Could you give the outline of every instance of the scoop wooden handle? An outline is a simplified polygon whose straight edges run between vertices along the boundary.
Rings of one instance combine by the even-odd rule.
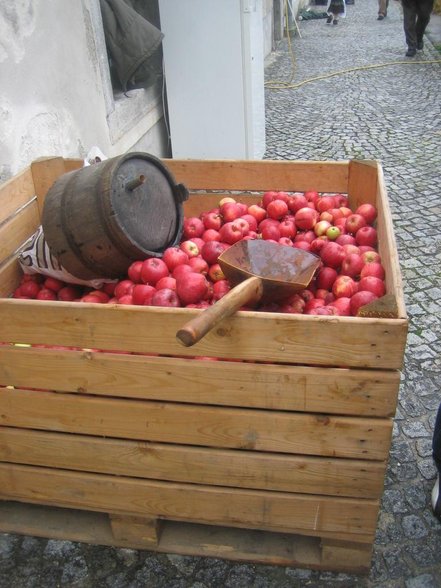
[[[184,325],[176,334],[177,339],[185,346],[192,346],[205,336],[217,323],[233,314],[243,306],[251,302],[255,303],[262,297],[263,291],[263,283],[261,278],[253,276],[247,279],[231,290],[215,304],[211,306],[199,315]]]

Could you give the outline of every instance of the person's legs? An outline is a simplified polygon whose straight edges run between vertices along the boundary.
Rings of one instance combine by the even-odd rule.
[[[413,56],[416,54],[417,40],[416,32],[415,25],[416,27],[417,5],[417,0],[402,0],[403,14],[403,23],[406,42],[408,49],[406,56]]]
[[[387,12],[388,0],[379,0],[378,5],[379,3],[378,16],[382,16],[384,18],[387,14]]]
[[[423,38],[425,30],[430,20],[431,15],[433,8],[434,0],[421,0],[421,2],[417,4],[416,10],[417,14],[415,29],[417,42],[417,48],[422,50],[423,46]]]
[[[439,517],[441,517],[441,496],[440,492],[441,464],[441,405],[440,403],[435,423],[432,445],[433,453],[433,458],[438,471],[437,478],[432,493],[432,506],[435,514]]]

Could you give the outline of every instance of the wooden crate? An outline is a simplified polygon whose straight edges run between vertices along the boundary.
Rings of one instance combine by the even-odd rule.
[[[369,568],[389,449],[407,331],[407,322],[393,230],[381,168],[377,162],[201,161],[165,160],[178,182],[184,182],[192,193],[185,210],[191,216],[211,207],[232,190],[239,201],[257,201],[264,190],[347,192],[352,206],[369,201],[378,207],[379,250],[387,273],[387,292],[396,298],[399,318],[390,319],[293,315],[243,311],[224,321],[193,348],[184,348],[174,337],[179,327],[201,310],[49,302],[6,298],[21,279],[16,257],[22,243],[37,228],[46,192],[58,175],[81,166],[82,161],[51,158],[38,161],[0,188],[0,342],[0,450],[0,530],[153,550],[288,565],[366,572]],[[220,361],[206,361],[201,357],[216,357]]]

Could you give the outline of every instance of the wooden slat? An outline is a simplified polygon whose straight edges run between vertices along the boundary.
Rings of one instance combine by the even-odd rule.
[[[40,218],[43,208],[46,194],[57,178],[66,173],[64,161],[62,157],[50,157],[37,159],[31,165],[31,171],[36,194],[37,196],[38,207],[40,212]]]
[[[57,393],[4,389],[0,390],[0,425],[87,434],[110,437],[192,445],[311,455],[380,460],[386,459],[389,451],[392,420],[367,418],[344,417],[217,407],[148,401],[125,400]]]
[[[400,381],[399,371],[326,368],[237,362],[174,358],[42,349],[7,346],[0,348],[0,383],[4,385],[122,397],[219,405],[322,413],[326,406],[326,413],[364,416],[394,416]]]
[[[0,463],[0,498],[64,507],[194,522],[285,532],[299,532],[303,534],[352,540],[362,540],[374,536],[379,505],[378,501],[247,490],[150,481],[129,478],[82,473]]]
[[[33,201],[16,215],[0,226],[0,260],[6,260],[21,247],[26,240],[33,235],[40,224],[39,213],[36,201]]]
[[[26,168],[19,174],[2,184],[0,190],[0,225],[7,219],[15,214],[17,210],[29,202],[34,196],[34,188],[32,176],[30,168]]]
[[[370,560],[362,565],[354,563],[354,557],[336,561],[328,560],[324,565],[320,545],[320,538],[242,529],[168,521],[163,521],[162,531],[158,545],[152,546],[145,543],[136,541],[132,537],[130,542],[115,538],[111,532],[107,514],[69,509],[0,501],[0,532],[14,533],[65,540],[78,541],[94,544],[115,546],[136,549],[145,549],[162,553],[175,553],[183,555],[211,557],[273,565],[356,572],[355,573],[369,572]],[[365,554],[366,550],[365,544],[352,542],[352,546]]]
[[[379,182],[379,173],[380,165],[375,161],[364,161],[354,160],[349,162],[348,192],[351,208],[355,211],[361,203],[368,203],[376,205],[377,193]]]
[[[211,449],[177,445],[98,438],[89,436],[64,434],[5,427],[0,427],[0,460],[5,462],[107,474],[209,485],[316,494],[365,498],[381,498],[386,462],[333,458],[307,457],[249,451]]]
[[[182,356],[206,356],[316,365],[399,369],[402,365],[407,332],[407,320],[346,317],[328,317],[240,311],[235,316],[225,320],[193,347],[186,348],[176,341],[176,332],[190,317],[199,313],[199,309],[180,309],[50,302],[27,300],[0,300],[0,341],[121,350]]]
[[[397,304],[399,317],[407,319],[407,315],[404,300],[403,286],[402,281],[397,247],[392,220],[391,212],[383,179],[382,170],[379,169],[380,182],[378,190],[377,205],[379,212],[377,222],[377,228],[379,236],[379,244],[378,248],[386,274],[386,283],[387,291],[394,294]]]
[[[109,517],[113,535],[116,540],[129,544],[141,544],[154,547],[158,545],[161,529],[161,521],[156,518],[152,518],[136,516],[119,515],[110,513]]]
[[[304,191],[311,190],[337,192],[346,192],[348,185],[348,162],[298,161],[259,161],[189,160],[163,159],[164,163],[174,175],[177,182],[183,182],[190,190],[258,190]]]
[[[18,287],[22,273],[17,257],[13,257],[0,266],[0,298],[7,297],[12,294],[16,287]],[[0,329],[1,332],[1,326]]]

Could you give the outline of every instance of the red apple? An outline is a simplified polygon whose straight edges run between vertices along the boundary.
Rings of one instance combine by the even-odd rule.
[[[66,285],[63,281],[57,279],[52,277],[48,277],[44,280],[43,285],[43,287],[57,293],[58,291]]]
[[[209,278],[214,282],[220,281],[226,279],[225,275],[219,263],[215,263],[209,268],[208,273]]]
[[[323,196],[319,198],[318,198],[316,202],[316,209],[321,213],[325,211],[329,210],[335,207],[335,200],[333,196]]]
[[[318,237],[326,234],[327,230],[331,227],[331,223],[325,220],[320,220],[315,224],[314,228],[314,232]]]
[[[80,300],[81,302],[90,303],[97,303],[102,304],[104,303],[99,297],[92,294],[86,294],[82,296]]]
[[[349,253],[344,259],[341,265],[341,275],[345,275],[354,278],[359,276],[361,271],[364,266],[363,260],[360,254],[354,253]]]
[[[297,193],[292,195],[291,195],[289,199],[288,200],[288,207],[291,212],[295,213],[302,208],[308,207],[307,206],[308,201],[303,194]]]
[[[359,214],[365,218],[367,224],[372,225],[377,217],[377,210],[375,206],[369,203],[364,203],[359,206],[354,213]]]
[[[332,286],[336,279],[339,273],[335,269],[331,267],[326,266],[321,268],[318,273],[316,279],[316,284],[317,288],[322,289],[331,290]]]
[[[325,305],[325,303],[323,299],[318,298],[314,298],[306,302],[303,312],[305,313],[303,314],[311,314],[311,310],[312,311],[316,309]]]
[[[336,298],[345,297],[350,298],[357,292],[358,288],[357,284],[351,277],[344,275],[339,275],[336,279],[332,287],[332,292]]]
[[[40,290],[40,285],[36,282],[32,280],[28,280],[28,281],[23,282],[20,287],[20,291],[21,295],[30,298],[35,298]]]
[[[261,232],[261,235],[264,240],[272,240],[278,242],[281,237],[279,226],[269,224],[265,226],[264,227]]]
[[[361,290],[356,293],[352,297],[350,301],[350,308],[352,316],[356,316],[358,312],[360,307],[365,305],[379,298],[373,293],[369,291],[365,291]]]
[[[329,316],[333,316],[338,315],[338,310],[334,307],[329,305],[325,305],[314,309],[308,314],[316,315]]]
[[[320,252],[320,256],[324,264],[333,268],[338,269],[343,261],[345,257],[345,253],[343,247],[334,241],[330,241],[322,248]]]
[[[262,201],[262,207],[266,209],[269,203],[274,200],[278,198],[278,192],[274,191],[268,191],[263,194]]]
[[[329,241],[327,237],[326,236],[322,236],[315,239],[310,243],[310,251],[319,255],[322,248],[325,244],[325,243]]]
[[[218,258],[228,247],[227,243],[223,243],[216,241],[208,241],[203,247],[201,251],[201,256],[207,263],[210,266],[217,262]]]
[[[156,287],[146,284],[135,284],[131,293],[132,299],[132,303],[136,305],[141,305],[150,304],[151,300],[153,296],[156,292]]]
[[[202,238],[204,242],[211,241],[219,241],[220,239],[220,232],[214,229],[208,229],[203,233]]]
[[[141,281],[141,272],[143,261],[134,261],[129,267],[127,271],[128,278],[133,282],[136,283],[140,283]]]
[[[110,297],[114,296],[114,292],[116,285],[117,282],[113,281],[112,282],[108,282],[104,283],[103,284],[101,288],[103,292],[104,292]]]
[[[224,204],[228,202],[236,203],[235,202],[237,201],[234,198],[230,197],[223,197],[219,202],[219,207],[220,207]]]
[[[295,220],[296,226],[300,229],[304,230],[308,230],[313,229],[318,219],[318,215],[317,211],[308,207],[306,207],[299,210],[295,213]]]
[[[235,222],[228,222],[222,226],[219,232],[221,238],[224,243],[231,245],[242,239],[243,235],[241,227]]]
[[[153,294],[151,301],[151,306],[172,307],[180,307],[181,305],[180,301],[177,294],[174,290],[168,288],[164,288],[157,291]]]
[[[339,209],[341,213],[343,218],[347,218],[349,216],[353,214],[352,209],[347,206],[340,206]]]
[[[338,315],[343,316],[351,316],[351,307],[350,309],[351,298],[347,297],[341,297],[327,303],[335,308],[336,308]]]
[[[200,254],[199,248],[195,242],[191,240],[186,240],[180,243],[180,249],[186,253],[189,259],[190,258],[196,256]]]
[[[169,270],[166,264],[162,259],[156,258],[147,258],[143,263],[141,270],[141,280],[143,283],[147,283],[154,286],[157,282],[161,278],[169,275]],[[118,299],[120,297],[117,295]]]
[[[183,305],[198,303],[205,299],[208,292],[208,283],[206,279],[202,274],[191,272],[177,279],[176,284],[176,292]]]
[[[131,295],[135,285],[135,283],[130,280],[126,279],[121,281],[116,284],[114,292],[115,297],[118,299],[125,295]]]
[[[311,251],[311,245],[309,242],[305,241],[296,241],[293,243],[293,247],[307,251]]]
[[[345,228],[347,232],[355,235],[359,229],[366,226],[366,221],[364,217],[358,214],[350,214],[346,219]]]
[[[366,250],[368,251],[363,251],[361,254],[364,262],[366,263],[364,264],[377,263],[381,263],[381,258],[379,254],[379,253],[374,250]]]
[[[167,276],[162,278],[156,283],[156,290],[164,289],[165,288],[169,289],[176,290],[176,279],[171,276]],[[197,258],[191,258],[194,259],[199,259]]]
[[[233,221],[241,216],[242,212],[241,208],[238,203],[234,202],[228,202],[220,206],[220,213],[223,219],[224,224]]]
[[[296,236],[297,230],[293,217],[290,218],[286,218],[282,220],[279,224],[279,230],[282,238],[283,237],[287,237],[291,239]]]
[[[234,221],[234,225],[235,224],[240,228],[243,237],[247,235],[248,235],[250,228],[249,223],[242,217],[240,217]]]
[[[309,243],[310,243],[317,238],[313,230],[307,230],[307,231],[299,233],[298,232],[294,238],[294,241],[305,241]]]
[[[259,223],[266,218],[266,210],[262,207],[256,204],[254,204],[248,207],[248,213],[256,219],[257,223]]]
[[[275,199],[269,203],[267,207],[267,211],[268,217],[278,220],[282,219],[288,212],[288,204],[284,201],[279,199]]]
[[[57,300],[57,293],[53,290],[46,287],[42,287],[37,293],[35,298],[38,300]]]
[[[370,226],[366,226],[361,228],[356,232],[355,236],[357,244],[363,246],[369,246],[374,247],[377,243],[377,232],[375,228]]]
[[[293,245],[293,241],[287,237],[281,237],[278,241],[279,244],[286,246],[288,246],[292,247]]]
[[[373,262],[371,263],[366,263],[363,268],[360,275],[362,278],[370,276],[376,277],[384,281],[385,275],[385,270],[382,264],[378,262]]]
[[[176,266],[172,272],[171,276],[176,280],[187,273],[193,272],[192,268],[187,264],[181,264],[183,265]]]
[[[74,286],[68,285],[59,290],[57,294],[58,300],[63,301],[73,301],[81,297],[81,293],[79,288]]]
[[[203,218],[203,222],[206,230],[208,229],[212,229],[218,231],[222,225],[222,218],[221,214],[211,211],[213,212],[208,212]]]
[[[341,235],[337,237],[336,242],[339,244],[343,246],[347,244],[350,244],[355,245],[356,241],[354,236],[349,234],[341,234]]]
[[[89,292],[86,293],[95,296],[99,298],[101,302],[106,303],[108,303],[110,298],[108,294],[101,290],[92,290]]]
[[[310,190],[304,192],[304,196],[307,200],[307,201],[311,202],[315,205],[317,201],[319,198],[319,193],[316,191]]]
[[[361,253],[359,248],[355,245],[349,244],[344,244],[343,247],[346,256],[350,255],[351,254],[356,254],[361,256]]]
[[[131,294],[126,294],[117,299],[117,303],[121,305],[133,305],[133,299]]]
[[[189,258],[187,254],[178,246],[174,246],[166,249],[163,254],[162,259],[166,265],[169,271],[172,272],[175,267],[183,264],[187,263]]]
[[[192,217],[188,218],[185,218],[183,224],[183,235],[185,239],[190,240],[195,237],[201,237],[205,229],[204,223],[200,218],[196,217]]]
[[[225,280],[220,280],[215,282],[213,285],[213,301],[216,301],[223,297],[231,288],[231,287],[228,281],[224,279]]]
[[[348,197],[342,194],[337,194],[333,196],[336,202],[337,207],[348,207]]]
[[[257,231],[258,223],[257,219],[252,215],[247,213],[247,214],[242,215],[238,220],[240,221],[241,219],[245,220],[248,224],[248,230],[255,231]]]
[[[206,274],[208,271],[209,267],[207,263],[202,257],[203,256],[197,256],[189,259],[188,264],[194,272]]]
[[[370,291],[378,297],[384,296],[386,292],[385,284],[383,280],[374,276],[366,276],[361,279],[359,283],[359,290],[364,291]]]

